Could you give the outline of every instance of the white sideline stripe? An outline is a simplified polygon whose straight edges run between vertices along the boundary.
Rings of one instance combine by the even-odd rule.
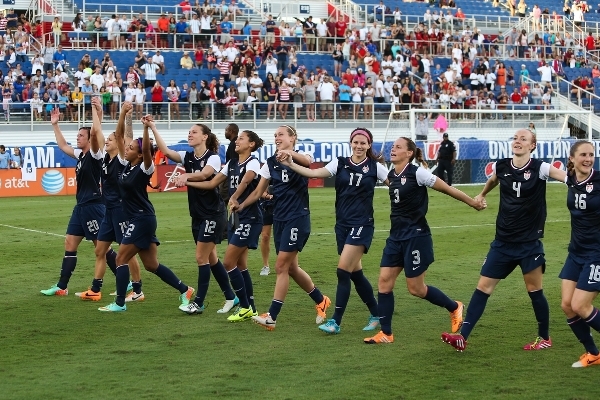
[[[430,226],[430,229],[446,229],[465,228],[474,227],[495,226],[495,223],[487,223],[485,224],[475,224],[457,225],[435,226]],[[43,234],[53,236],[64,238],[66,236],[54,233],[31,229],[4,224],[0,224],[0,226],[14,229]],[[191,242],[194,240],[171,240],[161,241],[161,243],[180,243]],[[335,232],[312,232],[311,235],[333,235]],[[553,223],[568,222],[571,220],[550,220],[545,223]],[[375,232],[389,232],[389,228],[384,230],[375,230]]]
[[[1,226],[14,229],[26,231],[35,233],[46,234],[46,235],[55,236],[63,238],[66,236],[54,233],[42,231],[20,227],[9,225],[4,224],[0,224],[0,226]]]

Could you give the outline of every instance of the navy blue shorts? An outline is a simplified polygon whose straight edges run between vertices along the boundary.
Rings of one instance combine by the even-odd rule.
[[[263,216],[263,225],[272,225],[274,224],[273,217],[273,211],[274,207],[272,205],[262,206]]]
[[[374,226],[363,226],[347,227],[336,224],[335,227],[335,231],[338,253],[340,256],[346,243],[347,244],[357,246],[364,246],[364,254],[367,254],[373,238],[374,230]]]
[[[258,249],[258,242],[262,229],[262,223],[252,222],[249,221],[247,222],[240,221],[239,225],[235,231],[230,224],[230,228],[228,232],[228,243],[236,246],[241,248],[246,247],[250,249]]]
[[[301,252],[308,240],[311,228],[310,215],[306,215],[287,221],[274,221],[274,242],[277,255],[281,251],[288,252],[292,252],[296,251]]]
[[[100,228],[100,224],[104,218],[105,212],[105,205],[96,203],[97,204],[83,205],[76,205],[73,210],[72,215],[69,221],[66,233],[68,235],[83,237],[87,240],[96,240]]]
[[[417,277],[424,273],[433,262],[434,257],[432,237],[429,235],[415,237],[405,240],[394,240],[390,238],[387,239],[380,264],[381,267],[399,267],[404,268],[405,276],[409,278]]]
[[[534,270],[542,265],[542,272],[545,272],[545,261],[543,243],[539,240],[523,243],[510,243],[494,240],[491,244],[490,249],[482,266],[481,275],[487,277],[495,279],[505,279],[519,265],[521,268],[523,275]]]
[[[141,249],[148,249],[153,242],[160,246],[160,243],[155,234],[157,226],[157,221],[155,215],[142,215],[140,216],[136,216],[130,219],[128,227],[124,235],[121,244],[132,244]]]
[[[222,214],[205,218],[193,217],[192,220],[192,234],[195,242],[211,243],[220,244],[222,240],[223,234],[227,226],[227,218],[226,213],[222,213]]]
[[[572,281],[577,282],[576,288],[584,291],[593,292],[600,292],[600,259],[595,259],[595,261],[587,260],[575,257],[569,254],[559,275],[559,278]]]
[[[115,207],[111,208],[107,208],[104,217],[101,222],[99,231],[96,240],[110,243],[115,242],[119,244],[122,242],[123,236],[129,224],[121,207]]]

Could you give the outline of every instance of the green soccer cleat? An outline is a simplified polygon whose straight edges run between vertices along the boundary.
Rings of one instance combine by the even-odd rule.
[[[47,296],[67,296],[68,294],[68,289],[63,289],[59,288],[56,284],[50,288],[45,290],[42,290],[39,292]]]
[[[181,294],[180,295],[181,306],[185,306],[189,305],[195,291],[194,287],[189,286],[188,287],[187,291]]]
[[[115,303],[110,303],[109,305],[102,307],[98,308],[99,311],[106,312],[121,312],[126,311],[126,305],[120,306]]]
[[[128,294],[133,291],[132,281],[129,281],[129,283],[127,289],[126,294]],[[115,296],[117,295],[116,291],[110,293],[110,296]]]
[[[252,317],[255,316],[255,312],[250,308],[238,308],[234,314],[231,315],[226,319],[230,322],[241,322],[247,320],[248,320]]]

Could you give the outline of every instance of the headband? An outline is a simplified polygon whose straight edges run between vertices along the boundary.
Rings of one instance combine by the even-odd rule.
[[[293,132],[293,134],[297,136],[297,132],[295,128],[289,125],[282,125],[282,126],[287,128],[288,129],[292,132]]]
[[[143,139],[141,138],[137,138],[136,140],[138,144],[139,148],[139,151],[142,152]]]
[[[368,131],[359,128],[352,132],[352,133],[350,137],[351,142],[353,138],[358,135],[362,135],[366,137],[368,141],[369,144],[371,144],[372,140],[372,135]]]

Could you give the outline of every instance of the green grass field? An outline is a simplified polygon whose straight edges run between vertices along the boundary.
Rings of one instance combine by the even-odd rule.
[[[440,341],[440,333],[449,329],[448,312],[407,294],[402,274],[395,291],[396,307],[393,321],[395,344],[368,347],[362,343],[368,312],[354,291],[339,336],[326,336],[315,327],[313,302],[301,289],[292,285],[275,331],[269,332],[250,322],[231,324],[216,312],[223,299],[213,278],[208,295],[208,309],[203,315],[189,316],[178,311],[178,293],[147,272],[142,273],[146,302],[129,305],[126,313],[108,315],[95,310],[113,300],[107,294],[114,289],[114,278],[108,271],[101,303],[81,302],[76,296],[47,298],[38,292],[57,282],[63,251],[63,235],[75,198],[63,197],[0,199],[2,258],[0,262],[0,345],[0,398],[21,399],[84,398],[95,399],[126,398],[173,399],[177,398],[338,399],[473,399],[490,398],[573,399],[596,398],[597,368],[574,369],[570,366],[584,351],[568,327],[560,307],[560,281],[557,277],[565,257],[569,236],[569,216],[565,204],[566,189],[561,185],[549,185],[545,246],[548,265],[544,289],[550,302],[553,348],[538,352],[524,352],[521,347],[536,336],[537,324],[519,272],[512,275],[497,288],[464,353],[458,353]],[[468,303],[477,281],[480,267],[493,237],[498,200],[496,191],[488,197],[488,210],[479,213],[443,195],[430,191],[429,223],[433,228],[436,262],[430,267],[426,281],[444,290],[450,296]],[[163,193],[151,195],[158,216],[159,258],[185,282],[196,287],[197,275],[185,193]],[[311,189],[312,235],[299,261],[325,295],[335,298],[337,254],[333,234],[334,218],[334,192],[330,189]],[[366,274],[376,289],[380,258],[389,225],[389,201],[386,190],[376,190],[376,234],[370,252],[362,259]],[[265,312],[271,302],[275,275],[259,276],[261,263],[259,250],[249,253],[258,311]],[[72,294],[90,286],[93,269],[93,247],[87,242],[80,247],[78,265],[69,287]],[[480,187],[464,187],[467,194],[476,195]]]

